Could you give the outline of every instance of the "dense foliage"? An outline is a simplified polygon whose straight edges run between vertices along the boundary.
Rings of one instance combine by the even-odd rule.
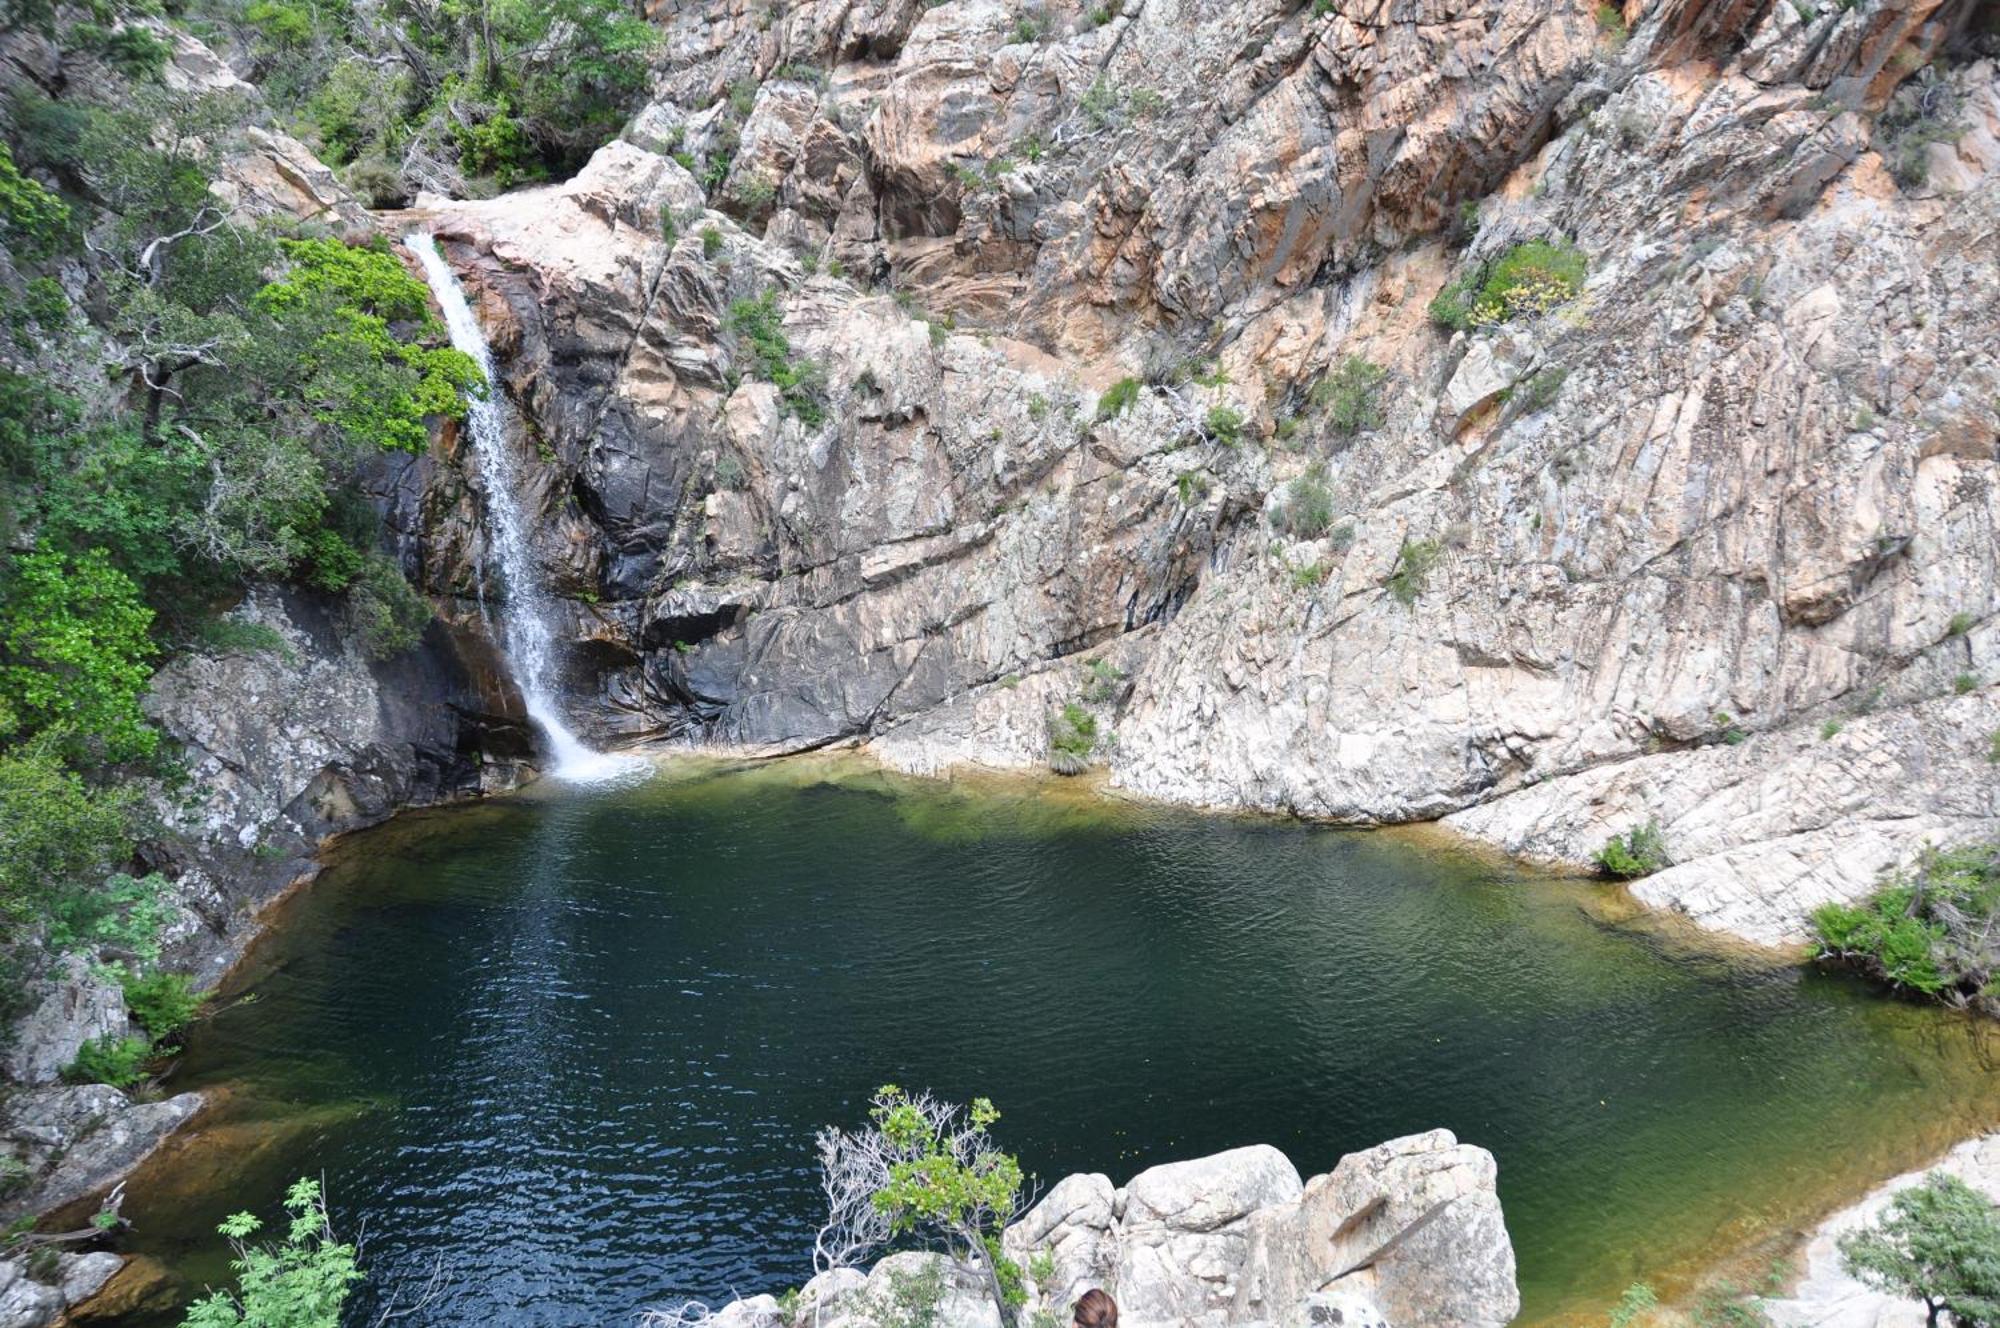
[[[1446,285],[1428,306],[1431,320],[1440,327],[1460,331],[1546,314],[1578,296],[1587,273],[1587,259],[1579,248],[1559,240],[1534,240],[1515,245],[1487,263],[1476,265]]]
[[[1839,1245],[1843,1265],[1852,1276],[1883,1290],[1925,1303],[1930,1328],[1936,1328],[1945,1317],[1960,1328],[1989,1328],[2000,1323],[2000,1209],[1955,1176],[1935,1171],[1922,1183],[1897,1192],[1880,1222],[1841,1237]]]
[[[1632,826],[1626,833],[1612,835],[1594,857],[1598,867],[1608,875],[1624,879],[1633,879],[1657,872],[1670,864],[1663,836],[1655,820]]]
[[[729,312],[729,326],[742,338],[758,377],[772,383],[778,390],[785,409],[809,427],[817,427],[825,422],[828,399],[824,368],[815,360],[795,357],[782,328],[782,314],[773,291],[765,291],[759,298],[734,301]]]
[[[237,1291],[214,1290],[189,1308],[181,1328],[339,1328],[340,1312],[354,1284],[362,1279],[355,1246],[336,1240],[319,1184],[304,1178],[291,1185],[283,1202],[288,1219],[282,1240],[259,1245],[249,1242],[263,1224],[251,1213],[239,1212],[225,1219],[217,1228],[233,1248],[232,1268],[238,1277]]]
[[[156,36],[107,9],[88,26],[14,0],[8,17],[117,70],[122,77],[76,82],[59,101],[19,89],[0,108],[0,272],[24,297],[0,329],[0,799],[0,956],[7,968],[3,1004],[62,953],[95,951],[132,975],[142,1024],[157,1039],[193,1013],[183,980],[155,972],[163,882],[121,874],[147,830],[127,789],[136,775],[172,778],[172,757],[140,704],[154,669],[178,645],[206,639],[217,616],[251,580],[282,580],[338,599],[357,638],[379,655],[409,647],[430,610],[386,555],[364,484],[381,454],[423,450],[436,417],[462,414],[465,393],[483,390],[474,362],[446,345],[425,287],[381,240],[358,246],[294,222],[256,223],[226,212],[211,186],[251,115],[241,97],[172,91],[155,77],[166,55]],[[72,1073],[128,1081],[141,1039],[90,1048]]]
[[[1872,896],[1856,905],[1828,904],[1813,914],[1818,958],[1852,965],[1897,988],[1958,1004],[2000,1001],[2000,845],[1984,844],[1926,853],[1913,871],[1896,876]]]
[[[342,0],[193,0],[187,22],[216,46],[248,52],[254,80],[300,134],[366,198],[378,207],[404,201],[418,189],[497,187],[573,173],[595,148],[610,138],[644,96],[648,63],[658,34],[631,6],[610,0],[494,0],[439,5],[402,0],[369,7]]]

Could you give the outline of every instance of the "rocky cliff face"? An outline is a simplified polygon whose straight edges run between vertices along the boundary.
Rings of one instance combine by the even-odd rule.
[[[1643,885],[1643,897],[1760,941],[1790,940],[1811,904],[1857,893],[1922,844],[2000,830],[1991,747],[2000,722],[1995,450],[2000,434],[2000,77],[1979,52],[1992,16],[1964,3],[1548,5],[1522,3],[1007,6],[987,0],[667,8],[659,99],[569,185],[419,209],[479,295],[536,467],[544,562],[572,617],[579,720],[605,736],[661,735],[784,750],[861,740],[899,767],[1042,766],[1064,706],[1089,714],[1113,786],[1191,804],[1279,809],[1364,823],[1435,817],[1515,851],[1577,863],[1629,825],[1656,819],[1677,866]],[[1449,331],[1425,312],[1448,283],[1534,238],[1574,242],[1588,266],[1577,297]],[[468,602],[481,552],[465,485],[431,526],[432,588]],[[1341,367],[1359,356],[1386,373],[1357,414]],[[743,304],[767,296],[783,327],[776,345]]]
[[[1395,1140],[1343,1158],[1333,1171],[1303,1183],[1283,1153],[1262,1145],[1147,1169],[1121,1188],[1101,1174],[1068,1175],[1003,1235],[1004,1252],[1031,1273],[1020,1321],[1067,1321],[1075,1298],[1094,1286],[1115,1296],[1121,1325],[1226,1328],[1231,1325],[1302,1324],[1379,1328],[1388,1324],[1502,1328],[1519,1310],[1513,1251],[1501,1218],[1493,1156],[1440,1130]],[[858,1328],[894,1319],[897,1302],[931,1275],[939,1286],[936,1321],[952,1328],[999,1328],[999,1315],[983,1285],[943,1255],[911,1252],[892,1255],[866,1274],[849,1267],[823,1272],[806,1285],[791,1308],[766,1294],[725,1305],[709,1322],[716,1328],[780,1328],[787,1324]]]

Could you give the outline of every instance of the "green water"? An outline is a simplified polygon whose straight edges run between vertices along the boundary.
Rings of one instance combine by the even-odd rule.
[[[2000,1080],[1966,1020],[1883,1000],[1846,980],[1720,957],[1618,916],[1618,896],[1594,883],[1541,878],[1415,838],[1124,808],[1062,792],[981,793],[797,764],[657,778],[636,788],[559,790],[405,820],[347,842],[318,884],[294,898],[243,974],[255,998],[200,1027],[175,1084],[228,1089],[203,1131],[133,1186],[138,1245],[197,1283],[221,1275],[211,1225],[231,1207],[270,1208],[288,1177],[324,1173],[342,1227],[364,1232],[369,1281],[354,1303],[353,1324],[442,1265],[452,1323],[595,1326],[672,1299],[781,1289],[804,1280],[818,1199],[810,1139],[821,1123],[855,1121],[871,1088],[886,1081],[996,1099],[1002,1136],[1045,1181],[1085,1168],[1124,1180],[1143,1166],[1256,1141],[1276,1143],[1310,1176],[1354,1148],[1441,1125],[1495,1153],[1529,1321],[1594,1311],[1639,1277],[1673,1288],[1720,1255],[1787,1230],[2000,1115]]]

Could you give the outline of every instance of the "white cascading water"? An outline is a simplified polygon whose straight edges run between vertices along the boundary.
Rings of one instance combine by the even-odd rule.
[[[530,717],[545,732],[554,760],[554,775],[567,780],[590,781],[621,775],[634,767],[632,759],[596,752],[581,742],[558,715],[551,691],[555,643],[518,496],[520,476],[506,445],[507,400],[500,389],[487,342],[455,276],[431,235],[420,232],[406,236],[404,244],[419,260],[445,318],[453,346],[474,359],[490,387],[484,398],[469,400],[467,421],[486,496],[488,537],[504,582],[506,608],[498,634]]]

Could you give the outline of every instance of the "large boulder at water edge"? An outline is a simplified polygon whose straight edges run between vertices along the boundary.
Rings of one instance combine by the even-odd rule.
[[[1030,1274],[1021,1323],[1046,1312],[1065,1324],[1076,1296],[1100,1286],[1119,1302],[1121,1328],[1341,1325],[1349,1328],[1501,1328],[1519,1311],[1514,1255],[1495,1189],[1497,1167],[1491,1154],[1438,1129],[1348,1155],[1331,1172],[1304,1183],[1282,1152],[1262,1144],[1146,1170],[1121,1189],[1100,1173],[1064,1177],[1003,1236],[1003,1250]],[[769,1295],[731,1303],[716,1316],[731,1328],[776,1328],[788,1322],[827,1328],[856,1328],[897,1320],[899,1306],[915,1297],[934,1304],[940,1328],[998,1328],[998,1316],[979,1279],[936,1253],[901,1253],[883,1260],[868,1274],[841,1268],[812,1279],[788,1313]]]

